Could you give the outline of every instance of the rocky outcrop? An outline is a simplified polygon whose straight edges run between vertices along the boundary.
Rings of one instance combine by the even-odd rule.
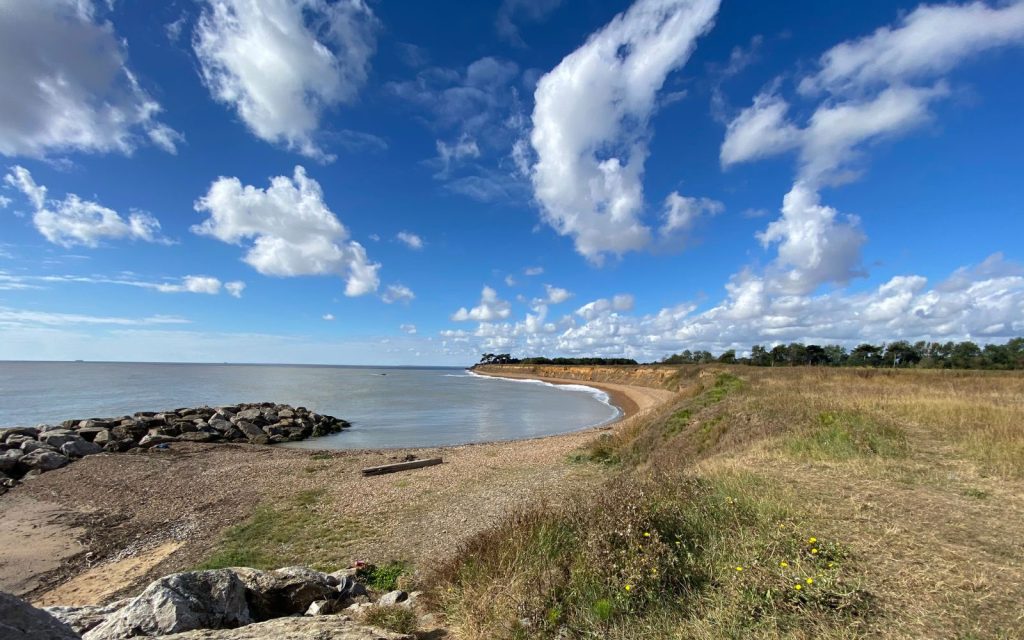
[[[399,606],[413,609],[418,592],[393,591],[372,600],[366,587],[357,581],[358,567],[327,575],[304,567],[290,567],[271,571],[243,568],[230,568],[172,574],[153,582],[137,597],[102,606],[52,607],[39,611],[12,597],[11,607],[25,611],[12,619],[33,615],[43,624],[59,625],[72,635],[51,635],[57,639],[81,637],[85,640],[119,640],[140,637],[215,639],[326,640],[398,640],[413,637],[357,624],[365,612],[377,606]],[[47,636],[26,636],[26,638],[51,638]]]
[[[350,426],[348,422],[331,416],[314,413],[305,408],[268,403],[215,407],[184,408],[161,412],[138,412],[131,416],[67,420],[59,425],[41,425],[37,427],[0,427],[0,495],[8,489],[4,479],[18,479],[59,468],[78,458],[105,452],[123,452],[138,448],[145,449],[178,442],[245,442],[257,444],[272,444],[321,436],[338,432]]]
[[[236,628],[252,622],[246,596],[247,589],[236,573],[229,569],[179,573],[164,577],[152,583],[138,596],[111,614],[106,619],[83,636],[84,640],[114,640],[139,636],[160,636],[199,629],[213,629]]]
[[[20,599],[4,592],[0,592],[0,637],[4,640],[79,640],[80,636],[70,627],[45,611],[34,607]]]
[[[360,625],[342,616],[325,616],[314,618],[283,618],[250,625],[232,630],[201,630],[165,636],[165,640],[414,640],[415,636],[397,633],[377,628]]]

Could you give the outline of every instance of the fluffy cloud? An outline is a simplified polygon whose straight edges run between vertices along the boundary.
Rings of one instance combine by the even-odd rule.
[[[47,199],[47,187],[36,183],[28,170],[16,164],[4,178],[4,182],[22,192],[34,208],[33,222],[38,231],[50,242],[65,247],[81,246],[98,247],[103,240],[134,239],[149,242],[167,242],[160,235],[160,222],[147,212],[133,211],[126,219],[113,210],[91,201],[83,200],[75,194],[67,194],[63,200]]]
[[[393,284],[387,286],[381,298],[385,303],[390,304],[398,302],[407,303],[415,299],[415,294],[409,287],[399,284]]]
[[[369,261],[365,249],[357,242],[348,240],[348,231],[326,204],[319,182],[307,176],[303,166],[297,166],[292,177],[278,176],[271,179],[269,187],[265,189],[243,184],[238,178],[221,177],[212,183],[207,194],[195,202],[195,210],[209,213],[210,217],[200,224],[192,227],[194,233],[209,236],[230,244],[248,246],[244,261],[261,273],[269,276],[340,275],[346,279],[345,295],[358,296],[376,291],[379,285],[378,271],[381,265]]]
[[[322,319],[326,321],[331,321],[335,320],[335,316],[331,313],[327,313],[322,316]]]
[[[859,228],[859,220],[854,216],[841,217],[835,209],[820,204],[818,193],[799,181],[784,198],[782,217],[770,223],[765,231],[758,234],[758,239],[766,246],[778,243],[778,255],[773,267],[778,273],[773,274],[772,284],[783,291],[794,294],[808,294],[825,282],[845,284],[853,277],[864,274],[859,270],[860,250],[867,238]]]
[[[409,335],[413,335],[417,334],[417,328],[415,324],[401,324],[399,328],[404,333]]]
[[[800,130],[787,121],[788,104],[785,100],[771,93],[762,93],[755,97],[753,104],[744,110],[728,124],[726,135],[720,153],[720,159],[723,167],[780,153],[798,147],[800,140]]]
[[[820,58],[820,69],[815,75],[804,78],[799,85],[801,93],[810,94],[825,91],[832,93],[856,93],[877,84],[890,85],[945,73],[968,58],[986,50],[1024,43],[1024,2],[1012,1],[998,7],[992,7],[983,2],[960,4],[922,5],[902,18],[897,27],[881,27],[870,36],[836,45]]]
[[[588,321],[615,312],[624,312],[632,310],[635,302],[634,296],[630,294],[618,294],[609,299],[605,298],[597,299],[582,306],[575,311],[575,313]]]
[[[566,289],[550,285],[551,284],[545,284],[546,297],[538,302],[542,303],[540,304],[551,305],[559,304],[566,301],[574,295]]]
[[[781,216],[757,236],[765,246],[778,244],[778,257],[768,269],[767,289],[807,295],[825,283],[843,284],[863,272],[859,267],[864,236],[854,216],[840,216],[833,208],[821,205],[819,192],[823,187],[853,180],[859,174],[856,165],[868,143],[905,134],[930,120],[932,103],[951,94],[941,75],[971,55],[990,48],[1024,42],[1024,3],[1016,2],[996,9],[977,2],[963,5],[921,6],[906,16],[897,27],[883,27],[870,36],[838,44],[822,56],[817,70],[799,81],[799,92],[807,98],[825,94],[802,127],[788,120],[789,103],[777,93],[777,86],[761,94],[728,125],[720,156],[723,167],[797,149],[799,160],[796,181],[784,200]]]
[[[215,99],[233,107],[255,135],[268,142],[279,143],[310,157],[330,159],[314,141],[322,114],[327,109],[353,100],[366,80],[379,23],[364,0],[208,0],[196,28],[194,50],[200,62],[203,78]]]
[[[539,80],[536,91],[531,142],[538,158],[532,169],[532,184],[545,221],[560,234],[572,237],[578,252],[598,263],[606,253],[621,254],[648,246],[652,231],[640,218],[643,207],[643,170],[648,153],[649,121],[657,106],[657,95],[669,74],[687,62],[697,38],[710,28],[718,7],[718,0],[638,0]]]
[[[416,250],[422,249],[424,245],[424,242],[420,236],[414,233],[406,231],[401,231],[396,236],[397,240],[401,242],[410,248]]]
[[[643,315],[631,315],[632,296],[596,300],[580,307],[575,314],[556,323],[539,323],[528,314],[522,322],[482,322],[474,332],[442,332],[443,339],[463,343],[469,352],[499,349],[522,354],[567,355],[623,355],[649,361],[683,349],[707,349],[717,352],[732,348],[744,352],[753,344],[773,344],[801,341],[822,344],[835,343],[851,346],[862,341],[880,342],[895,339],[1003,341],[1024,334],[1024,268],[995,254],[979,265],[960,268],[948,278],[929,288],[926,278],[915,275],[897,276],[870,290],[855,292],[841,289],[815,296],[799,296],[770,290],[761,276],[747,272],[736,275],[726,288],[726,299],[699,313],[695,304],[685,303]]]
[[[542,275],[544,272],[544,268],[540,266],[535,266],[531,267],[524,268],[524,275],[529,276],[533,276]]]
[[[143,90],[125,62],[124,42],[116,35],[111,24],[98,18],[96,9],[90,0],[34,0],[30,2],[5,2],[0,13],[0,73],[0,155],[39,157],[70,151],[131,153],[145,139],[173,154],[182,136],[157,119],[162,107]]]
[[[499,299],[496,291],[488,286],[483,286],[479,305],[469,309],[462,307],[451,316],[452,321],[467,321],[490,322],[496,320],[507,319],[511,313],[511,304],[507,301]]]

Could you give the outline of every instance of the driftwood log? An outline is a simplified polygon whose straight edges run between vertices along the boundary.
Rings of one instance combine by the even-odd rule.
[[[417,460],[381,465],[362,469],[362,475],[367,476],[380,475],[442,464],[442,458],[432,458],[428,459]]]

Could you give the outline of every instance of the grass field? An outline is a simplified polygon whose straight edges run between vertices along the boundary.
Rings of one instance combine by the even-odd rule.
[[[455,559],[434,571],[435,600],[460,638],[681,638],[760,637],[833,638],[1024,638],[1024,381],[1022,373],[798,368],[696,367],[681,368],[678,400],[595,440],[572,457],[572,463],[600,468],[597,479],[566,506],[539,505],[513,514],[508,521],[470,540]]]

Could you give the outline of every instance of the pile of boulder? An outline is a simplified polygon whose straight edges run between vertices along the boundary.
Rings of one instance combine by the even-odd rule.
[[[328,574],[301,567],[290,567],[273,571],[244,568],[230,568],[172,574],[154,581],[138,596],[102,606],[54,607],[36,609],[12,596],[0,593],[0,632],[7,621],[22,631],[20,638],[111,640],[139,637],[200,638],[208,639],[275,638],[314,638],[326,640],[413,640],[412,636],[359,624],[368,608],[389,606],[403,607],[416,611],[418,594],[394,591],[372,598],[369,590],[356,579],[356,568]],[[39,629],[43,635],[32,635],[31,629]]]
[[[40,425],[36,427],[0,427],[0,494],[20,479],[64,466],[73,459],[103,452],[122,452],[140,448],[144,449],[174,442],[247,442],[257,444],[272,444],[337,433],[351,425],[345,420],[312,412],[305,408],[271,403],[258,403],[215,407],[184,408],[161,412],[138,412],[131,416],[67,420],[58,425]]]

